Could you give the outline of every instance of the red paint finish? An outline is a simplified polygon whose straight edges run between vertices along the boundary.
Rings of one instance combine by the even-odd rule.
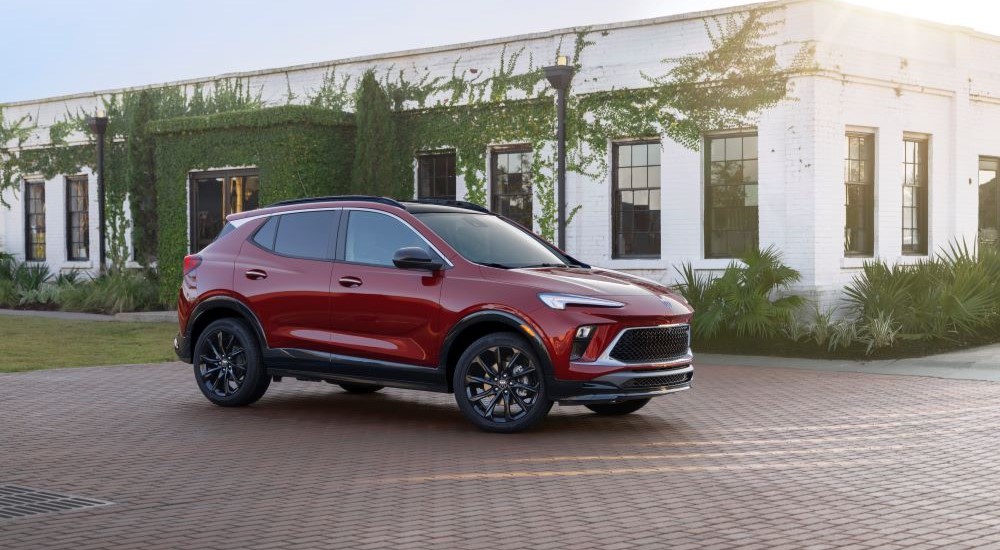
[[[296,348],[437,369],[449,332],[472,313],[487,311],[502,311],[523,321],[522,333],[537,336],[551,360],[551,372],[557,380],[583,381],[624,369],[641,370],[643,365],[614,366],[596,361],[622,329],[689,322],[692,311],[680,297],[662,285],[626,274],[597,268],[572,267],[504,269],[480,265],[467,260],[409,211],[395,206],[365,201],[330,201],[263,209],[230,216],[229,221],[238,226],[200,253],[203,262],[184,277],[178,307],[182,335],[187,335],[189,317],[198,304],[213,296],[228,296],[247,306],[259,320],[269,348]],[[252,233],[271,215],[302,210],[355,208],[382,211],[406,222],[452,264],[436,272],[349,263],[337,259],[307,260],[284,257],[251,242]],[[595,297],[622,302],[624,307],[569,306],[563,310],[551,309],[537,297],[542,292]],[[583,358],[569,360],[575,331],[586,324],[597,327]]]

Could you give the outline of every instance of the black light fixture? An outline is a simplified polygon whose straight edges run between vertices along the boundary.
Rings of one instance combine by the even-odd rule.
[[[568,64],[568,58],[564,55],[558,55],[556,65],[543,67],[547,80],[557,92],[557,217],[558,247],[565,251],[566,245],[565,229],[566,225],[566,200],[565,196],[566,178],[566,97],[574,72],[574,68]]]
[[[105,136],[108,123],[108,118],[104,109],[98,109],[94,116],[87,119],[90,130],[97,138],[97,163],[96,167],[97,175],[99,240],[99,269],[101,274],[105,273],[106,263],[105,212],[104,169],[104,148]]]

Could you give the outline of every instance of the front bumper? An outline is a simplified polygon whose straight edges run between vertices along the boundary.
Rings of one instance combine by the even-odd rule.
[[[562,405],[608,404],[637,399],[644,399],[690,389],[693,378],[693,365],[687,365],[658,369],[630,370],[621,370],[586,381],[552,380],[550,397]]]
[[[192,353],[190,339],[186,337],[182,333],[178,333],[174,338],[173,344],[175,353],[181,361],[188,363],[192,363]]]

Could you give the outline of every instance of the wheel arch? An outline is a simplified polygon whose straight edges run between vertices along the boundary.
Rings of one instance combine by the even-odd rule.
[[[532,346],[533,350],[541,360],[543,372],[547,378],[551,378],[553,373],[551,357],[538,330],[522,318],[512,313],[498,310],[488,310],[471,313],[458,322],[448,333],[444,341],[440,356],[440,368],[445,374],[449,393],[454,391],[452,379],[459,357],[471,343],[485,335],[500,332],[508,332],[523,336]]]
[[[198,304],[191,314],[187,329],[187,337],[191,343],[192,351],[197,340],[203,330],[214,321],[225,318],[235,318],[245,321],[251,328],[263,349],[267,349],[267,340],[263,329],[258,318],[249,307],[237,299],[225,296],[217,296],[205,300]]]

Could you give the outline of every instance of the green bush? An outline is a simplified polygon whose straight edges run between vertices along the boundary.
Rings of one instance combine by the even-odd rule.
[[[61,310],[112,314],[122,312],[160,310],[164,307],[159,298],[158,284],[153,273],[125,271],[108,274],[85,282],[64,285],[59,293],[58,299]]]
[[[779,295],[801,278],[800,273],[784,264],[780,253],[773,246],[764,250],[754,250],[741,257],[739,262],[731,262],[721,276],[715,277],[695,273],[692,265],[688,263],[677,269],[683,280],[678,289],[695,310],[692,322],[693,335],[697,338],[709,338],[729,334],[746,337],[772,338],[778,336],[791,320],[794,312],[804,302],[799,295]]]
[[[866,334],[870,348],[889,345],[896,340],[945,341],[959,343],[995,330],[1000,313],[1000,287],[996,283],[1000,278],[1000,258],[995,251],[984,249],[977,255],[965,245],[953,244],[935,258],[912,265],[889,266],[881,261],[869,262],[845,289],[849,310],[858,323],[860,335]]]

